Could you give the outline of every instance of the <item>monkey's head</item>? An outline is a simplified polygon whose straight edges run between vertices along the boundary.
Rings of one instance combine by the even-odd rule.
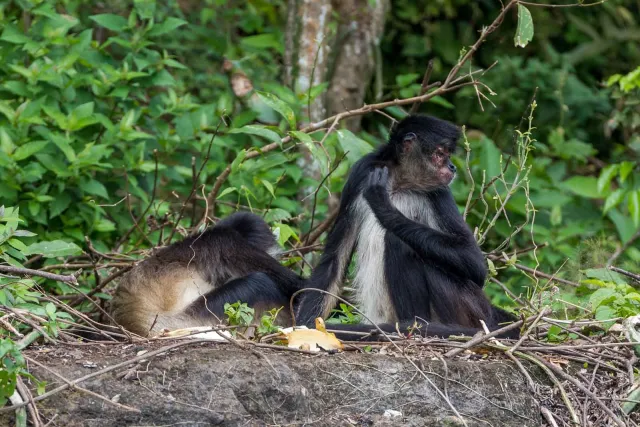
[[[394,147],[395,155],[399,165],[398,171],[399,175],[397,181],[401,187],[414,190],[429,191],[448,186],[454,178],[456,173],[456,168],[449,158],[455,151],[460,134],[459,128],[451,123],[429,116],[409,116],[397,124],[390,137],[390,145]]]

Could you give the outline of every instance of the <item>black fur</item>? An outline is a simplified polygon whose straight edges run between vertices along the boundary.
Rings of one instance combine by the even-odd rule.
[[[346,269],[339,266],[348,264],[357,243],[357,235],[368,231],[357,229],[355,206],[359,197],[363,196],[386,232],[384,240],[384,272],[386,285],[393,302],[393,309],[401,330],[405,330],[417,321],[423,326],[418,333],[430,336],[470,335],[480,330],[479,318],[491,329],[499,328],[498,323],[515,319],[509,314],[491,305],[482,290],[487,273],[484,258],[469,228],[458,211],[446,179],[439,174],[447,169],[455,173],[448,156],[454,152],[460,132],[456,126],[433,117],[411,116],[398,124],[391,134],[389,142],[356,163],[352,169],[343,191],[337,220],[329,234],[323,255],[308,282],[307,286],[335,292],[335,284],[344,281]],[[408,218],[392,204],[387,186],[390,172],[395,179],[392,191],[410,192],[435,218],[438,230]],[[331,300],[320,293],[304,292],[297,310],[297,321],[306,324],[311,324],[315,318],[326,312]],[[375,328],[370,325],[331,325],[332,329],[344,330],[345,334],[337,334],[342,338],[354,338],[348,332],[367,332]],[[396,331],[396,325],[383,325],[386,332]],[[437,168],[433,169],[435,153],[440,153]],[[518,336],[517,330],[506,335]]]

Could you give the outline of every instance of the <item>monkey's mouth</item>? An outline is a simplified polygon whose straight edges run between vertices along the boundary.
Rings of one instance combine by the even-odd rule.
[[[438,174],[439,178],[440,181],[443,186],[448,186],[454,179],[456,175],[455,172],[453,172],[447,168],[441,168]]]

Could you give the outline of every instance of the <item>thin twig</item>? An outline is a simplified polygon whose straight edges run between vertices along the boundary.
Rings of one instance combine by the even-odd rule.
[[[43,271],[24,268],[16,267],[12,266],[0,265],[0,272],[19,275],[24,276],[36,276],[52,280],[69,284],[78,284],[77,279],[75,275],[61,275],[49,273]]]
[[[424,95],[426,93],[430,78],[433,69],[434,59],[430,59],[428,63],[427,68],[424,75],[420,91],[420,95]],[[422,102],[415,102],[412,106],[408,114],[415,114],[418,110]]]
[[[452,357],[470,348],[486,341],[505,332],[507,332],[520,327],[526,322],[534,320],[538,315],[532,316],[524,320],[520,320],[516,322],[510,324],[502,328],[495,330],[488,334],[483,335],[472,339],[460,347],[453,349],[446,353],[445,352],[445,357]]]
[[[621,274],[630,278],[639,283],[640,283],[640,274],[636,274],[614,266],[609,266],[608,268],[613,271]]]
[[[311,237],[311,230],[313,230],[313,226],[315,217],[317,200],[317,196],[321,187],[324,183],[329,177],[339,166],[343,160],[346,156],[348,152],[345,152],[335,163],[333,167],[323,178],[318,185],[314,193],[314,198],[312,210],[312,214],[310,224],[309,232],[305,246],[310,244],[309,238]]]

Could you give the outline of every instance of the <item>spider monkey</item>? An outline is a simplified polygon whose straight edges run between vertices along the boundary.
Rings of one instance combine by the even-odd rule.
[[[277,261],[280,249],[267,224],[258,216],[244,211],[229,216],[201,234],[195,234],[162,249],[136,266],[122,278],[115,293],[111,307],[114,320],[128,330],[142,336],[157,334],[161,330],[211,325],[224,317],[224,304],[240,301],[254,308],[256,316],[272,308],[287,306],[293,293],[304,286],[304,280]],[[288,310],[282,310],[278,317],[279,323],[287,325],[291,322]]]
[[[487,271],[484,257],[472,233],[458,210],[449,187],[456,174],[456,168],[450,159],[460,137],[460,129],[451,123],[433,117],[412,115],[399,122],[391,134],[388,142],[354,164],[343,190],[337,219],[327,238],[325,250],[306,287],[318,288],[337,295],[354,252],[356,268],[354,283],[357,305],[364,314],[386,332],[396,331],[396,322],[404,332],[416,323],[421,325],[420,334],[429,336],[472,335],[479,330],[482,319],[490,329],[497,329],[499,323],[515,320],[514,316],[490,304],[483,291]],[[317,316],[327,316],[335,304],[335,298],[316,292],[303,292],[297,305],[296,318],[301,324],[311,324]],[[372,331],[372,325],[331,325],[332,329],[343,332],[341,337],[349,336],[348,331]],[[518,330],[504,336],[518,336]]]
[[[329,236],[322,258],[309,279],[305,280],[279,263],[277,259],[279,248],[267,225],[261,218],[249,213],[235,213],[199,235],[193,235],[162,249],[133,268],[120,282],[112,303],[113,318],[126,329],[143,336],[168,329],[210,325],[223,316],[225,303],[245,302],[259,313],[272,308],[287,306],[292,295],[303,287],[315,287],[337,293],[353,253],[357,254],[356,284],[358,305],[367,317],[389,333],[396,332],[396,321],[404,332],[417,323],[424,327],[416,331],[421,335],[446,337],[455,334],[472,335],[479,330],[481,318],[493,330],[500,322],[514,320],[513,316],[491,305],[482,291],[486,275],[485,260],[471,232],[458,211],[448,186],[455,176],[456,170],[450,159],[460,135],[458,128],[447,122],[427,116],[411,116],[398,124],[386,144],[357,162],[353,167],[342,194],[339,214]],[[298,323],[311,325],[316,317],[326,317],[335,304],[334,299],[315,292],[304,292],[295,302]],[[341,339],[357,339],[373,329],[373,325],[330,325]],[[278,324],[287,325],[292,321],[284,309]],[[367,339],[381,339],[371,334]]]

